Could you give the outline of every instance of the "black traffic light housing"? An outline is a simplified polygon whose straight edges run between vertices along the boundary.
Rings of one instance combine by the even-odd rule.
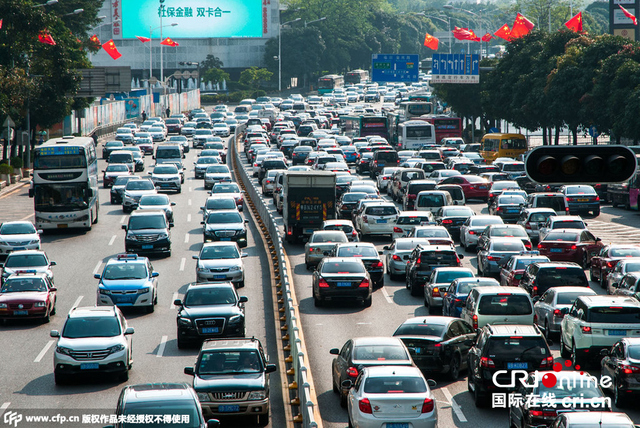
[[[531,151],[525,159],[525,168],[527,176],[534,182],[549,184],[572,184],[619,183],[629,180],[636,172],[637,162],[635,153],[624,145],[607,145],[605,146],[542,146]]]

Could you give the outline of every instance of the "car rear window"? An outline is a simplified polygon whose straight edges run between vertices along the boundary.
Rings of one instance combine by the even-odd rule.
[[[504,251],[509,252],[520,251],[524,251],[524,244],[520,241],[514,241],[512,242],[494,242],[491,248],[493,252],[494,251]]]
[[[324,263],[321,273],[364,273],[365,269],[361,262],[357,261],[342,261],[338,262],[330,262]]]
[[[387,216],[396,215],[397,213],[396,208],[392,206],[378,206],[374,207],[367,207],[366,210],[366,215],[381,216]]]
[[[548,348],[542,337],[494,337],[489,340],[489,344],[486,352],[491,357],[499,356],[501,359],[505,360],[517,358],[522,358],[524,353],[529,353],[546,356],[548,352]]]
[[[580,234],[575,233],[555,232],[551,232],[544,237],[544,241],[550,241],[573,242],[577,242]]]
[[[364,388],[365,393],[379,394],[392,393],[424,393],[427,391],[425,382],[421,377],[402,377],[394,376],[392,377],[379,377],[369,378],[365,381]]]
[[[532,308],[529,297],[521,294],[515,294],[502,293],[495,295],[490,295],[482,296],[478,308],[478,313],[481,315],[527,315],[532,313]]]
[[[550,260],[546,257],[542,257],[540,258],[533,258],[519,259],[516,264],[515,269],[516,270],[521,270],[526,269],[527,266],[533,263],[547,262]]]
[[[444,206],[444,196],[437,194],[439,195],[423,195],[419,197],[418,203],[418,207],[437,207]]]
[[[585,229],[585,227],[584,222],[577,220],[560,220],[562,221],[557,221],[553,223],[553,227],[551,228],[558,229]]]
[[[539,285],[543,285],[547,288],[561,286],[588,286],[588,282],[583,270],[579,267],[572,268],[570,267],[560,267],[558,268],[549,268],[541,269],[538,273],[537,277]]]
[[[610,255],[612,257],[640,257],[640,248],[615,248],[611,250]]]
[[[403,172],[401,178],[402,181],[408,181],[416,179],[421,179],[425,178],[425,176],[424,171],[406,171],[408,172]]]
[[[529,218],[530,223],[531,222],[545,222],[551,215],[555,215],[552,213],[532,213]]]
[[[416,194],[420,192],[420,191],[433,190],[437,187],[435,183],[426,183],[424,184],[409,184],[408,192],[406,193],[411,194]]]
[[[420,225],[424,223],[429,223],[430,221],[429,217],[425,216],[422,216],[413,215],[409,216],[400,216],[397,221],[396,224],[403,225]]]
[[[458,278],[469,278],[474,276],[473,272],[463,271],[447,271],[445,272],[439,272],[436,279],[436,283],[440,284],[445,283],[449,284],[453,281]]]
[[[402,325],[395,331],[394,336],[402,335],[413,336],[436,336],[441,337],[446,326],[447,325],[441,324],[419,324],[407,323]]]
[[[592,293],[585,294],[584,292],[559,292],[557,298],[557,304],[560,305],[572,305],[578,297],[585,295],[591,295]]]
[[[353,358],[355,360],[374,360],[378,361],[393,360],[409,360],[409,357],[405,348],[399,345],[361,345],[355,347]]]
[[[537,197],[535,205],[536,207],[545,208],[549,208],[553,209],[557,212],[565,211],[565,200],[564,196],[546,196],[544,197]]]
[[[338,232],[324,232],[322,233],[314,233],[311,238],[310,242],[317,243],[329,243],[342,242],[346,242],[346,237],[344,233]]]
[[[628,307],[612,306],[610,307],[593,307],[588,309],[587,321],[594,323],[640,323],[640,308],[636,307]]]
[[[526,231],[524,231],[518,228],[493,228],[491,232],[491,237],[527,237]]]
[[[425,251],[420,254],[420,260],[421,264],[443,264],[447,263],[455,265],[459,264],[459,260],[456,253],[452,251]]]
[[[354,228],[350,225],[346,224],[333,224],[325,226],[323,230],[327,230],[342,231],[346,233],[352,233],[353,229]]]
[[[372,247],[368,246],[347,246],[339,248],[337,256],[342,257],[362,257],[360,256],[369,257],[378,257],[378,253],[376,249]]]
[[[495,224],[502,224],[503,222],[501,218],[489,218],[473,219],[473,217],[470,221],[470,226],[475,227],[480,227]]]

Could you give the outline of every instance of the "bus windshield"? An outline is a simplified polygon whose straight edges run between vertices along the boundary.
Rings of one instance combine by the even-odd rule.
[[[37,184],[34,186],[35,200],[35,208],[37,211],[50,212],[79,211],[87,208],[88,190],[86,181],[85,183],[53,184]]]
[[[81,153],[79,154],[52,155],[40,154],[36,152],[34,163],[34,168],[42,170],[55,169],[83,168],[87,167],[85,155]]]

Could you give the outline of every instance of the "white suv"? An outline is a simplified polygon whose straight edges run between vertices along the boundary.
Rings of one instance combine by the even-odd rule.
[[[133,363],[132,352],[132,335],[134,331],[133,327],[128,327],[126,320],[117,306],[74,307],[68,314],[62,332],[51,330],[50,336],[58,339],[54,354],[54,376],[56,385],[65,383],[69,376],[74,375],[101,373],[119,375],[120,379],[127,380],[129,371]]]
[[[180,172],[177,166],[173,164],[159,164],[154,167],[153,171],[148,172],[157,190],[174,190],[178,193],[181,193],[181,179]]]
[[[359,231],[362,238],[368,235],[392,235],[394,230],[395,225],[399,215],[399,211],[392,202],[376,202],[366,206],[356,219],[356,227]]]
[[[619,296],[579,296],[562,320],[560,339],[560,351],[563,358],[571,357],[574,365],[581,365],[586,358],[601,360],[600,350],[611,348],[621,337],[640,337],[640,301],[631,298]]]
[[[567,215],[563,216],[549,216],[545,223],[539,226],[539,241],[542,241],[551,230],[556,229],[572,229],[585,230],[587,229],[587,225],[580,216],[572,216]]]

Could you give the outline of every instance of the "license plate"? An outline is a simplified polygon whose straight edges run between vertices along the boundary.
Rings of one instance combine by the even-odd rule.
[[[524,362],[510,362],[512,363],[507,363],[507,369],[528,369],[528,363]]]
[[[379,168],[380,167],[384,167],[385,165],[385,163],[378,163]]]
[[[381,224],[379,223],[387,223],[387,220],[385,219],[378,219],[377,222],[377,223]]]
[[[408,428],[410,424],[406,423],[387,423],[386,426],[386,428]]]
[[[83,370],[95,370],[99,368],[99,364],[97,363],[82,363],[80,367],[82,371]]]
[[[13,311],[13,314],[17,316],[29,315],[27,310],[15,310],[17,311]]]
[[[478,189],[482,190],[486,190],[488,188],[485,186],[479,186]]]
[[[66,228],[69,226],[66,224],[58,224],[57,227],[60,228]]]
[[[613,336],[626,336],[626,330],[608,330],[608,335]]]
[[[14,250],[15,251],[25,250],[27,248],[25,247],[15,247]]]
[[[310,229],[311,228],[307,229],[304,229],[303,232],[305,234],[313,234],[314,230],[315,229]]]
[[[144,250],[145,249],[152,249],[153,247],[153,245],[151,244],[145,244],[140,247]]]
[[[350,287],[351,285],[351,283],[349,282],[337,282],[336,285],[338,287]]]
[[[226,275],[214,275],[214,279],[226,279]]]
[[[588,202],[588,199],[577,199],[577,202]]]
[[[239,405],[221,405],[219,406],[218,407],[218,412],[223,413],[239,412],[240,408]]]
[[[206,328],[202,328],[202,333],[206,334],[217,333],[219,332],[219,328],[217,327],[204,327]]]
[[[231,241],[231,238],[227,237],[222,237],[224,238],[220,238],[220,241]]]
[[[563,249],[561,248],[552,248],[551,247],[550,252],[557,253],[559,253],[563,251]]]
[[[515,213],[519,211],[520,210],[514,209],[509,209],[505,210],[505,212],[510,213]]]

